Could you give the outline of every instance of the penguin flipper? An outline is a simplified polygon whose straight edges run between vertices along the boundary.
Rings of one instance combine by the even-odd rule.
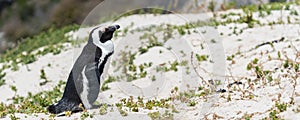
[[[95,62],[94,64],[89,64],[85,66],[82,72],[83,78],[83,90],[80,94],[80,97],[85,108],[89,109],[93,107],[94,105],[94,103],[98,97],[98,96],[100,89],[100,83],[99,71],[97,66]]]

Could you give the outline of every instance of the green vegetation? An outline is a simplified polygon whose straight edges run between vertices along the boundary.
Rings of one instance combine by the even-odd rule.
[[[100,115],[104,115],[107,114],[108,110],[106,109],[108,109],[108,105],[106,104],[105,104],[101,105],[101,107],[99,109],[99,111]]]
[[[118,64],[117,69],[114,71],[117,71],[121,69],[123,74],[115,77],[118,78],[116,79],[122,78],[120,79],[125,78],[128,82],[142,78],[144,78],[146,77],[148,73],[146,69],[152,66],[152,63],[144,63],[139,65],[135,65],[133,61],[134,61],[135,57],[137,54],[137,52],[134,53],[122,51],[120,54],[122,54],[121,55],[118,61],[122,64]],[[114,61],[113,64],[115,65]]]
[[[273,120],[280,120],[280,118],[278,116],[279,112],[275,110],[271,111],[269,114],[269,118]],[[267,118],[266,117],[266,119],[267,119]]]
[[[269,112],[269,116],[268,117],[270,118],[265,118],[265,119],[280,120],[281,120],[280,115],[278,115],[282,112],[286,111],[288,105],[289,104],[285,103],[280,104],[276,102],[275,104],[275,108]]]
[[[48,31],[40,33],[40,34],[33,37],[24,39],[23,41],[18,44],[18,46],[10,50],[8,50],[3,54],[0,57],[0,62],[8,62],[12,61],[10,67],[14,68],[16,71],[18,68],[18,63],[27,64],[31,63],[35,61],[36,61],[38,55],[44,55],[48,53],[58,54],[62,48],[62,43],[70,42],[66,36],[64,35],[67,33],[71,31],[71,30],[75,30],[79,28],[79,26],[77,25],[73,25],[71,26],[67,26],[61,29],[49,29]],[[45,48],[41,50],[37,50],[42,47],[44,47]]]
[[[214,1],[210,1],[208,6],[208,10],[212,11],[210,12],[215,12],[216,4],[218,4]]]
[[[258,4],[259,5],[254,4],[240,7],[243,9],[243,14],[237,13],[233,13],[233,12],[226,14],[221,14],[219,16],[226,21],[216,21],[215,19],[216,25],[224,25],[232,23],[244,23],[248,24],[248,28],[253,28],[255,24],[256,25],[265,25],[282,24],[283,22],[282,20],[276,21],[278,22],[272,21],[271,21],[267,24],[263,24],[261,23],[257,20],[253,18],[253,13],[257,12],[259,13],[259,17],[265,17],[272,14],[271,11],[276,10],[289,10],[291,15],[298,15],[298,13],[295,9],[291,9],[291,7],[290,6],[295,3],[278,2],[274,2],[276,3]],[[230,17],[228,16],[236,16],[240,18],[238,19],[234,19],[234,20]],[[288,19],[288,23],[291,23],[290,16],[288,16],[287,19]],[[234,34],[238,34],[238,32],[239,31],[234,31],[233,35]],[[239,34],[241,34],[243,29],[241,29],[241,32],[240,30]]]
[[[46,108],[51,104],[57,102],[57,98],[60,98],[62,95],[62,89],[66,83],[61,81],[60,81],[58,85],[54,87],[54,89],[50,91],[46,91],[40,92],[34,95],[32,93],[28,93],[28,97],[16,96],[12,99],[10,99],[14,102],[12,104],[8,104],[0,103],[0,118],[6,116],[7,114],[22,113],[28,114],[37,113],[47,113],[47,112]],[[16,92],[16,87],[15,90]]]
[[[162,72],[174,71],[176,71],[174,72],[178,71],[178,68],[176,67],[181,66],[185,66],[189,63],[187,61],[183,61],[179,63],[176,59],[175,61],[171,62],[169,61],[167,65],[166,63],[159,65],[161,66],[157,66],[156,69],[157,72],[164,71]]]
[[[283,104],[276,103],[275,105],[276,107],[279,111],[280,112],[286,111],[288,104],[286,103],[281,103]]]
[[[200,97],[205,97],[210,92],[206,89],[202,89],[198,91],[200,93],[197,93],[193,90],[183,92],[179,92],[177,87],[171,90],[171,92],[172,96],[164,99],[152,99],[146,100],[145,101],[143,97],[138,97],[134,99],[133,95],[126,99],[126,98],[121,99],[120,102],[119,102],[115,104],[120,112],[120,114],[124,114],[126,113],[123,109],[127,110],[129,112],[137,112],[141,110],[141,109],[148,110],[154,110],[163,109],[167,110],[166,114],[160,114],[157,112],[150,113],[147,115],[153,119],[161,119],[165,117],[168,118],[173,118],[173,114],[172,113],[179,113],[180,112],[176,110],[174,105],[173,104],[174,101],[178,101],[190,107],[196,106],[197,102],[193,98]],[[173,111],[170,114],[169,110]]]
[[[36,50],[41,47],[49,46],[58,44],[59,43],[63,43],[68,42],[68,37],[67,37],[64,35],[72,30],[75,30],[79,28],[79,26],[77,25],[71,25],[73,26],[68,26],[61,29],[49,29],[48,31],[40,33],[39,35],[23,40],[23,42],[19,43],[19,45],[15,48],[7,51],[2,55],[1,56],[1,62],[7,61],[5,62],[7,62],[11,60],[14,60],[19,57],[22,57],[22,53],[25,52],[29,55],[23,55],[23,57],[29,56],[30,54],[32,52]],[[53,52],[55,51],[45,49],[49,52]],[[40,54],[44,54],[46,53],[42,53]]]
[[[203,61],[207,61],[209,56],[207,55],[202,55],[196,54],[196,57],[199,62]]]
[[[153,34],[151,34],[145,33],[144,35],[140,36],[140,40],[148,39],[147,43],[146,41],[146,46],[143,46],[139,47],[139,50],[140,54],[143,54],[147,52],[148,50],[149,49],[156,46],[163,46],[163,43],[158,41],[158,39],[153,32]]]
[[[84,110],[80,116],[80,119],[83,120],[87,118],[93,118],[95,113],[90,113],[86,110]]]
[[[247,66],[247,70],[253,70],[256,74],[257,78],[263,78],[267,76],[269,76],[272,71],[267,70],[263,70],[258,62],[260,61],[256,58],[251,62],[253,63],[249,63]]]
[[[42,86],[51,81],[47,79],[46,74],[44,69],[41,69],[40,72],[40,79],[45,81],[41,81],[40,84]]]
[[[6,75],[6,73],[2,71],[4,71],[3,67],[1,70],[0,68],[0,86],[1,86],[5,84],[5,79],[4,78]]]
[[[197,103],[193,100],[191,100],[188,104],[188,106],[195,106],[196,104]]]
[[[129,108],[129,111],[136,112],[140,111],[137,109],[141,108],[151,110],[155,108],[153,107],[166,108],[170,108],[170,104],[166,102],[169,102],[170,101],[169,97],[168,99],[152,100],[149,100],[146,102],[145,103],[142,97],[138,97],[137,100],[133,100],[135,99],[131,96],[129,98],[125,99],[126,98],[121,99],[119,103],[116,103],[117,108],[118,107],[120,107],[121,110],[123,106]]]
[[[174,115],[167,110],[162,114],[158,111],[149,113],[148,112],[148,116],[152,119],[150,120],[174,120]]]
[[[280,10],[285,9],[283,10],[288,10],[290,9],[290,5],[294,3],[280,2],[272,2],[274,3],[261,4],[257,5],[253,4],[253,5],[242,6],[242,9],[247,10],[254,12],[266,12],[268,15],[272,13],[270,12],[273,10]]]
[[[112,76],[108,76],[107,80],[106,80],[103,82],[101,87],[101,91],[104,91],[110,89],[108,86],[108,83],[110,83],[118,80],[116,78]]]
[[[226,60],[231,61],[234,59],[235,55],[234,54],[230,56],[229,57],[228,55]]]
[[[9,116],[11,120],[20,120],[20,118],[16,117],[16,116],[12,114]]]

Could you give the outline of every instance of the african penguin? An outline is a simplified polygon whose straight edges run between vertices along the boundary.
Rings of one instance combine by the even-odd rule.
[[[93,107],[93,104],[96,100],[98,96],[100,87],[100,78],[103,72],[106,63],[108,59],[113,53],[114,49],[114,45],[111,39],[115,31],[121,27],[118,25],[110,26],[105,28],[99,27],[94,28],[90,33],[88,43],[84,47],[81,53],[75,62],[69,75],[63,95],[62,99],[56,104],[51,105],[47,108],[50,113],[57,114],[66,111],[70,111],[75,112],[82,111],[82,107],[78,106],[82,103],[84,108],[88,109]]]

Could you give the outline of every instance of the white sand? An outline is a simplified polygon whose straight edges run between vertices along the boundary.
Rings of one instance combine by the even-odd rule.
[[[259,58],[259,61],[268,61],[268,55],[275,58],[278,51],[285,52],[290,59],[295,59],[295,49],[287,47],[292,44],[299,50],[300,43],[299,38],[300,31],[300,26],[296,24],[287,24],[281,25],[265,26],[246,29],[240,35],[230,35],[234,30],[229,28],[237,26],[238,30],[246,27],[246,24],[229,24],[225,26],[218,26],[216,30],[212,27],[203,27],[195,29],[203,33],[202,35],[194,33],[182,36],[178,35],[173,35],[174,39],[170,39],[164,46],[151,48],[147,53],[141,55],[137,54],[133,64],[137,65],[152,62],[154,66],[174,60],[190,60],[190,54],[185,56],[179,53],[181,49],[185,52],[193,51],[198,54],[203,55],[203,54],[210,55],[209,44],[212,49],[214,44],[210,44],[211,38],[220,37],[215,40],[222,43],[225,54],[225,60],[229,56],[239,51],[242,55],[238,55],[234,58],[235,64],[230,61],[226,61],[226,65],[218,67],[226,67],[226,76],[232,75],[235,78],[227,77],[224,81],[226,85],[236,80],[240,81],[244,84],[239,86],[241,90],[237,90],[232,93],[217,93],[213,95],[209,95],[206,102],[202,98],[194,99],[199,103],[192,107],[188,107],[183,104],[179,104],[175,106],[181,112],[173,115],[175,119],[187,120],[208,118],[213,119],[214,114],[219,116],[218,119],[238,119],[247,114],[253,114],[253,119],[259,119],[269,116],[268,110],[272,108],[275,104],[274,99],[277,99],[281,93],[280,102],[289,102],[293,92],[293,80],[289,77],[283,78],[284,72],[276,71],[274,77],[280,79],[280,86],[267,84],[263,85],[259,82],[250,89],[245,78],[252,78],[252,80],[256,77],[252,72],[246,70],[246,65],[255,58]],[[16,94],[8,86],[13,85],[17,87],[17,95],[26,96],[28,92],[36,93],[41,91],[50,90],[57,84],[59,80],[66,80],[74,59],[74,49],[67,48],[67,50],[57,55],[48,54],[39,58],[37,62],[23,66],[17,71],[6,70],[6,85],[0,86],[0,101],[10,103],[7,99],[12,97]],[[123,98],[127,98],[131,95],[135,97],[139,96],[143,96],[147,99],[160,98],[167,98],[170,94],[170,90],[176,86],[182,90],[187,89],[185,84],[190,84],[190,88],[194,89],[202,83],[200,78],[190,69],[191,74],[186,74],[184,69],[180,69],[176,72],[173,71],[162,74],[155,73],[155,67],[149,67],[150,75],[157,75],[159,79],[155,81],[151,81],[149,76],[145,78],[136,80],[132,82],[125,82],[125,81],[109,83],[110,90],[100,92],[98,102],[113,104]],[[186,14],[182,15],[135,15],[123,18],[115,22],[123,28],[127,27],[131,30],[164,23],[175,25],[181,25],[191,21],[204,20],[210,18],[213,14]],[[116,47],[116,51],[111,60],[113,61],[121,56],[120,51],[124,50],[128,44],[127,51],[136,52],[141,44],[139,38],[144,33],[139,33],[129,34],[115,40]],[[95,115],[93,119],[129,119],[150,119],[147,115],[147,110],[136,113],[130,111],[128,116],[122,117],[114,107],[114,112],[109,112],[105,115]],[[294,109],[299,109],[300,101],[299,94],[294,96],[295,104],[288,106],[287,111],[280,113],[280,116],[287,119],[300,119],[300,113],[291,111]],[[213,72],[212,63],[208,61],[200,63],[197,69],[200,75],[207,80],[215,78],[205,71]],[[274,43],[274,49],[268,45],[252,50],[256,45],[281,38],[285,37],[286,42]],[[46,77],[52,81],[43,86],[39,86],[41,68],[45,70]],[[265,23],[272,20],[277,21],[281,13],[275,10],[272,15],[259,20]],[[265,69],[272,69],[276,66],[280,66],[281,62],[274,60],[263,65]],[[48,115],[38,113],[35,115],[28,115],[27,119],[37,119],[44,118],[48,119]],[[109,75],[120,75],[120,72],[115,72],[116,67],[110,65],[108,72]],[[54,119],[71,119],[80,118],[81,113],[77,113],[69,117],[57,117]],[[251,91],[254,97],[253,99],[245,99],[242,91]],[[300,85],[297,84],[295,93],[300,93]],[[16,116],[25,119],[25,114],[16,114]],[[228,94],[231,94],[231,101],[227,101]],[[99,111],[99,109],[89,110],[90,113]],[[241,12],[238,10],[232,10],[226,12]],[[200,49],[201,44],[204,44],[204,50]],[[299,77],[296,77],[297,82],[300,83]],[[79,37],[83,38],[87,36],[86,34]],[[299,18],[299,16],[294,16],[293,18]],[[166,49],[171,46],[171,50]],[[51,67],[46,66],[51,63]],[[222,88],[228,90],[226,86]],[[129,25],[133,22],[133,26]],[[215,49],[218,51],[223,49]],[[158,53],[162,50],[162,54]],[[299,58],[295,61],[299,62]]]

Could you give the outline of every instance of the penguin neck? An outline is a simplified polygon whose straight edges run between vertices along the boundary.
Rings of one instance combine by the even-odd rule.
[[[102,57],[104,55],[105,58],[105,54],[106,55],[113,52],[114,48],[114,45],[112,41],[113,40],[109,40],[104,43],[101,43],[100,41],[93,39],[93,44],[97,46],[97,47],[101,49],[102,53]]]
[[[101,54],[100,55],[96,61],[97,61],[101,64],[104,61],[105,57],[113,53],[114,49],[114,45],[112,40],[106,40],[105,42],[101,42],[101,36],[98,34],[101,34],[99,31],[102,31],[100,27],[98,27],[96,28],[91,31],[90,38],[90,42],[91,42],[101,50]],[[102,34],[102,35],[106,35],[104,34]]]
[[[93,44],[100,48],[102,52],[102,56],[100,57],[104,57],[110,53],[112,53],[114,49],[114,45],[112,41],[113,40],[108,40],[104,42],[101,42],[100,39],[99,34],[100,33],[96,32],[100,30],[100,26],[99,28],[94,29],[91,34]]]

